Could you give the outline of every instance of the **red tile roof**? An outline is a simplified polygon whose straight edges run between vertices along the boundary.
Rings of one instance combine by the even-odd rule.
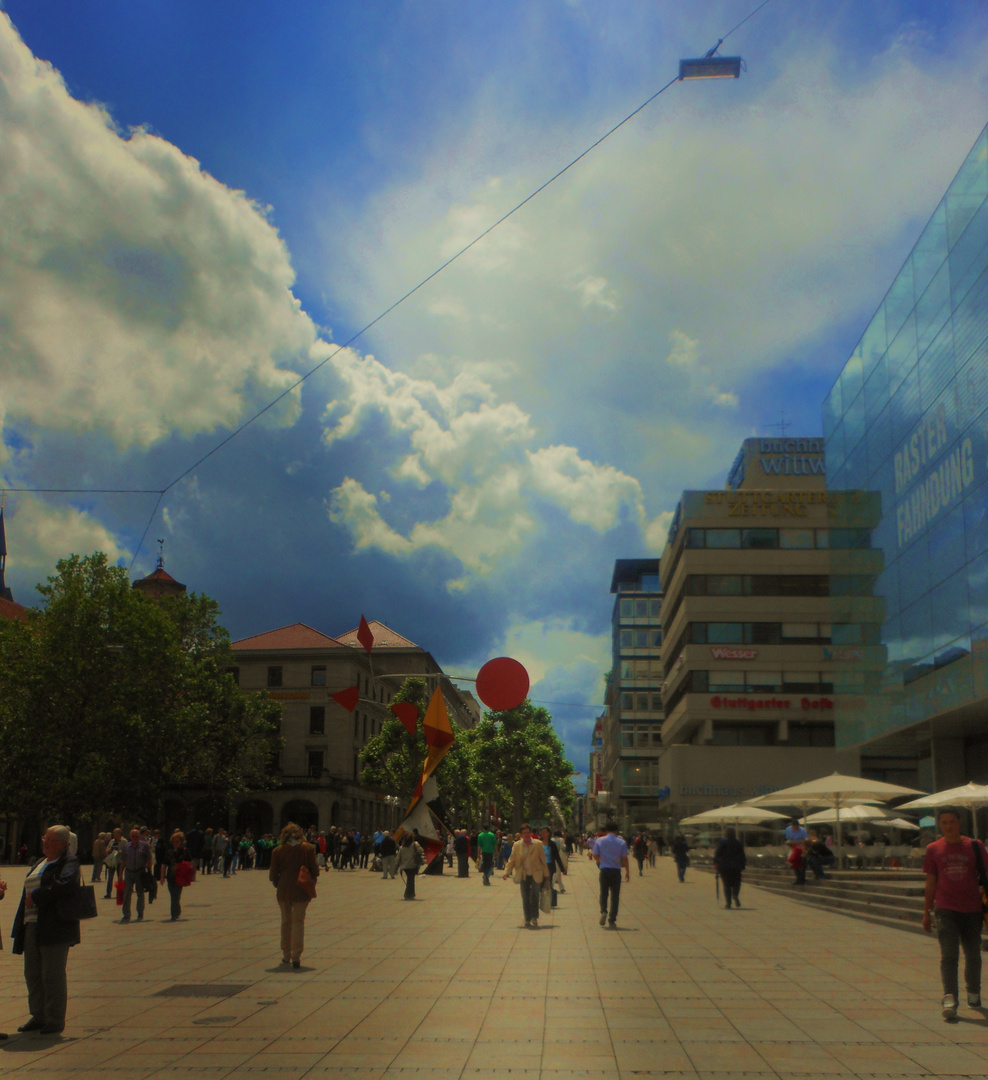
[[[317,649],[345,647],[341,641],[326,635],[305,624],[297,623],[288,626],[251,636],[232,643],[232,648],[236,651],[258,650]]]
[[[28,609],[17,603],[0,598],[0,619],[11,621],[19,621],[24,619]]]
[[[416,644],[385,625],[379,621],[374,620],[367,622],[374,638],[374,648],[385,647],[410,648],[419,648]],[[359,645],[357,636],[359,627],[338,637],[338,641],[346,645],[363,647]]]

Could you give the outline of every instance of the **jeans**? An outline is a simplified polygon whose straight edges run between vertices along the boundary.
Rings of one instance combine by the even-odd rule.
[[[835,860],[833,856],[828,859],[824,859],[820,857],[810,856],[807,861],[815,879],[826,878],[823,867],[833,867]]]
[[[526,923],[537,923],[540,910],[539,904],[541,884],[530,875],[526,875],[523,879],[520,886],[524,916]]]
[[[482,869],[484,885],[489,885],[491,875],[493,871],[493,863],[494,857],[493,853],[482,853]]]
[[[304,945],[304,924],[308,900],[299,902],[286,900],[278,900],[281,913],[281,947],[283,959],[294,962],[300,960]]]
[[[131,897],[136,888],[137,894],[137,918],[143,918],[145,907],[145,890],[141,870],[135,870],[125,869],[124,874],[125,890],[124,888],[122,917],[128,920],[131,916]]]
[[[101,881],[101,873],[103,865],[103,858],[96,858],[94,861],[91,882],[96,883]]]
[[[67,981],[66,970],[69,944],[39,946],[37,940],[37,924],[28,922],[25,926],[24,953],[24,971],[28,994],[29,1010],[33,1019],[42,1021],[45,1025],[59,1029],[64,1028],[67,999]]]
[[[417,867],[409,867],[404,870],[406,885],[404,895],[404,900],[415,899],[415,880],[418,869]]]
[[[621,870],[614,868],[600,868],[599,873],[599,903],[601,915],[608,915],[608,920],[612,925],[616,922],[619,906],[619,901],[621,885]],[[610,899],[610,905],[608,910],[608,895]]]
[[[937,909],[936,914],[937,935],[941,954],[940,968],[944,994],[958,995],[958,966],[960,949],[963,948],[965,959],[965,983],[968,993],[979,994],[981,986],[981,929],[983,920],[980,912],[971,913]]]
[[[689,863],[685,861],[676,860],[676,865],[679,882],[685,882],[685,873]]]
[[[166,878],[170,901],[170,913],[172,920],[178,919],[181,914],[181,897],[183,887],[176,884],[173,877]]]

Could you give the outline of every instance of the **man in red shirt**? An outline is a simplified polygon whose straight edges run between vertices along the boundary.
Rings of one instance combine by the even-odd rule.
[[[927,846],[924,862],[926,880],[922,928],[931,933],[931,914],[935,906],[941,958],[941,975],[943,988],[942,1015],[948,1022],[956,1019],[959,992],[958,977],[959,952],[962,946],[965,957],[965,978],[968,1007],[981,1008],[981,928],[983,923],[981,889],[988,857],[983,843],[961,835],[959,813],[953,807],[942,807],[937,814],[941,838]]]

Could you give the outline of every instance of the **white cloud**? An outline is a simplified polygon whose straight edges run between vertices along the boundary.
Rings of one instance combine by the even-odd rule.
[[[645,537],[649,550],[657,554],[661,553],[665,547],[669,530],[674,514],[673,510],[662,512],[646,524]]]
[[[533,685],[542,681],[551,674],[554,678],[562,672],[589,664],[599,671],[601,677],[610,668],[611,642],[610,633],[591,635],[574,628],[570,620],[556,618],[516,623],[506,632],[503,643],[503,653],[517,660],[525,666]],[[602,685],[597,691],[601,701],[603,693]]]
[[[21,494],[8,499],[4,512],[8,552],[8,580],[36,583],[55,573],[56,562],[73,554],[87,555],[97,551],[103,551],[111,564],[129,558],[131,553],[110,531],[92,517],[89,512],[72,507],[51,505],[32,495]],[[20,587],[16,593],[17,601],[31,607],[35,598],[24,595]]]
[[[451,553],[472,573],[485,574],[533,535],[537,527],[534,495],[564,510],[573,522],[603,531],[616,525],[622,505],[642,516],[639,482],[611,466],[594,464],[580,457],[575,448],[561,445],[530,448],[536,437],[528,416],[514,404],[499,402],[491,386],[472,373],[459,373],[447,387],[387,369],[372,356],[360,357],[351,350],[340,350],[331,361],[346,390],[326,407],[324,437],[327,444],[355,437],[370,416],[385,416],[392,431],[409,449],[390,470],[395,482],[410,482],[421,488],[438,481],[445,487],[449,506],[445,515],[416,522],[405,537],[384,520],[378,498],[351,476],[333,490],[327,510],[332,521],[348,527],[358,548],[376,547],[397,556],[432,547]],[[457,578],[452,587],[462,587],[466,581]]]
[[[575,288],[580,297],[581,304],[584,308],[599,307],[613,314],[617,312],[619,305],[605,278],[591,275],[584,278],[577,283]]]
[[[732,391],[721,391],[713,380],[710,369],[699,361],[700,351],[698,339],[690,337],[680,330],[674,329],[669,333],[670,349],[665,358],[665,363],[681,371],[679,390],[680,401],[689,393],[719,407],[736,407],[740,401],[737,394]]]
[[[174,431],[187,435],[229,425],[293,381],[288,366],[314,342],[314,327],[291,293],[294,276],[285,246],[257,203],[214,180],[174,145],[141,129],[122,135],[102,107],[73,100],[56,70],[31,55],[4,12],[0,12],[0,221],[0,373],[0,422],[26,419],[44,427],[76,431],[104,428],[120,447],[150,445]],[[279,412],[280,423],[293,421],[298,399]]]

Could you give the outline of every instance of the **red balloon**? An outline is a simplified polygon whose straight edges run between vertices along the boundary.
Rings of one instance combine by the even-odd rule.
[[[495,711],[505,711],[515,708],[525,700],[530,686],[529,676],[524,666],[518,661],[508,657],[499,657],[486,662],[478,673],[476,683],[477,695],[488,708]]]

